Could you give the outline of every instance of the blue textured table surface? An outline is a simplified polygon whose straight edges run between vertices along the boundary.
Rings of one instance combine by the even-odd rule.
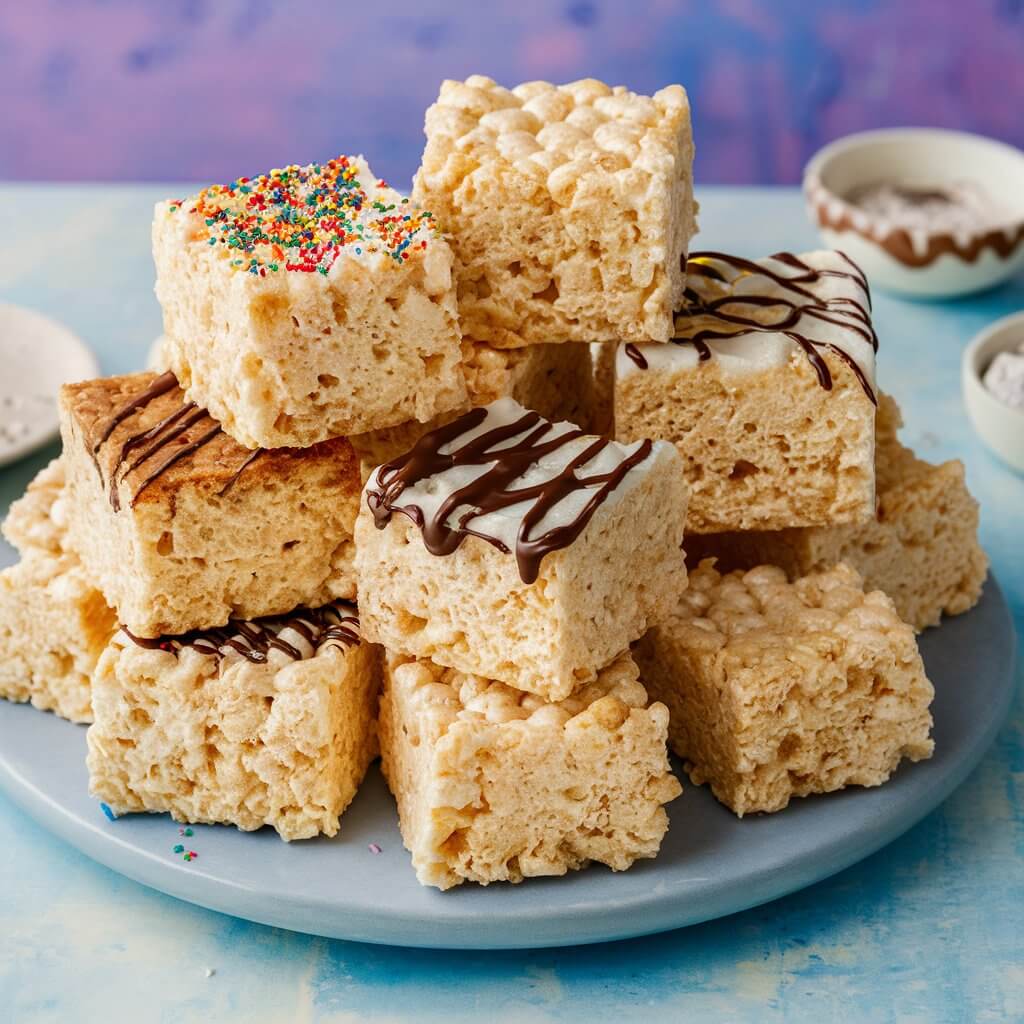
[[[791,897],[733,917],[665,935],[603,946],[524,953],[441,953],[374,947],[308,937],[253,925],[175,901],[113,874],[46,834],[0,796],[0,1018],[21,1021],[303,1021],[675,1019],[770,1022],[818,1021],[943,1022],[1024,1019],[1024,710],[1019,695],[1010,721],[978,770],[949,801],[896,843],[850,870]],[[0,185],[0,297],[62,318],[95,349],[107,374],[139,369],[160,326],[148,252],[151,202],[182,187],[41,187]],[[972,490],[982,503],[982,537],[1012,607],[1019,634],[1024,626],[1024,482],[988,455],[966,421],[959,393],[959,357],[966,341],[988,322],[1024,307],[1024,279],[977,298],[925,305],[876,294],[876,323],[882,341],[880,384],[899,399],[906,419],[903,437],[926,459],[963,458]],[[796,190],[704,189],[699,245],[753,256],[816,245]],[[53,448],[0,471],[0,514],[53,452]]]

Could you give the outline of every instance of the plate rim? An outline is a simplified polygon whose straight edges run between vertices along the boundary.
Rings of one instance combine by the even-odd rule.
[[[69,346],[66,351],[74,351],[77,358],[81,358],[81,369],[88,370],[88,376],[81,378],[78,372],[69,376],[67,380],[95,378],[100,374],[100,364],[96,354],[91,347],[74,328],[53,316],[35,307],[0,299],[0,318],[12,312],[16,315],[22,315],[46,325],[53,335],[62,339],[62,344]],[[51,443],[60,435],[59,419],[55,415],[52,425],[45,433],[10,446],[6,452],[0,452],[0,467],[11,465],[25,458]]]
[[[852,843],[849,836],[837,835],[780,863],[769,863],[743,877],[744,899],[732,901],[715,889],[697,901],[700,909],[688,914],[679,881],[652,884],[652,891],[641,899],[633,895],[617,901],[613,895],[566,907],[556,917],[545,903],[525,902],[521,910],[502,908],[499,922],[516,926],[512,935],[497,941],[493,929],[484,936],[477,934],[478,923],[436,912],[386,910],[376,915],[361,907],[338,913],[336,928],[304,927],[297,920],[305,909],[322,908],[319,902],[278,896],[231,879],[210,879],[133,844],[107,827],[99,814],[95,823],[81,820],[19,773],[0,751],[0,788],[19,809],[51,833],[117,874],[187,903],[271,927],[331,938],[399,947],[462,950],[536,949],[619,941],[695,925],[748,910],[817,884],[875,853],[910,830],[945,801],[979,765],[1007,718],[1017,692],[1016,675],[1019,643],[1010,607],[993,573],[988,574],[985,599],[994,600],[1006,634],[1007,658],[1000,670],[1006,677],[997,701],[985,706],[969,754],[947,765],[926,788],[912,812],[888,810],[860,832],[860,842]],[[879,790],[856,787],[849,791],[868,795]],[[457,906],[448,895],[437,894],[440,900],[450,900],[452,912]],[[130,852],[127,868],[118,851]]]

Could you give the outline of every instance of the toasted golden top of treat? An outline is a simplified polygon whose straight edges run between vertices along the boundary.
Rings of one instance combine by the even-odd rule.
[[[87,381],[63,386],[61,393],[61,412],[66,428],[92,458],[109,493],[114,511],[148,501],[156,501],[186,485],[221,498],[237,487],[261,486],[269,480],[287,478],[293,467],[318,465],[328,474],[319,484],[351,493],[359,492],[360,476],[355,454],[347,439],[337,438],[303,449],[247,449],[229,436],[209,413],[187,400],[173,375],[148,372]]]

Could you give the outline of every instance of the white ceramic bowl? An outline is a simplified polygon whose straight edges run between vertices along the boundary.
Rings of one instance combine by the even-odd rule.
[[[1001,319],[978,334],[964,351],[961,368],[963,396],[969,417],[976,431],[991,449],[1007,463],[1019,471],[1024,472],[1024,410],[1014,408],[997,399],[983,384],[982,377],[990,363],[999,352],[1017,350],[1024,341],[1024,311]]]
[[[935,297],[955,296],[994,286],[1024,266],[1024,153],[1012,146],[969,133],[908,127],[849,135],[823,148],[809,161],[804,173],[804,191],[812,220],[817,224],[827,245],[842,250],[862,267],[873,284],[904,294]],[[848,200],[859,188],[888,182],[908,189],[940,190],[968,183],[982,192],[1001,208],[997,220],[970,232],[938,227],[910,232],[867,212]]]

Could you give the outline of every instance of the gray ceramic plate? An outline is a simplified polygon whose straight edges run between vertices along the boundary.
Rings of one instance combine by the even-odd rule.
[[[979,761],[1007,714],[1013,691],[1014,632],[1007,605],[992,579],[978,608],[922,635],[921,648],[938,696],[934,703],[936,754],[929,762],[905,766],[884,787],[800,800],[779,814],[737,820],[702,788],[689,787],[670,807],[672,825],[659,857],[618,875],[598,865],[563,878],[531,880],[521,885],[464,886],[444,894],[418,886],[399,837],[394,805],[375,767],[342,822],[342,833],[334,839],[285,844],[270,830],[247,834],[227,827],[197,827],[188,839],[167,816],[137,815],[109,822],[87,792],[85,730],[28,707],[0,703],[0,786],[37,821],[90,856],[124,875],[184,900],[255,921],[326,936],[400,945],[478,949],[562,945],[617,939],[674,928],[729,914],[804,887],[848,866],[893,840],[945,799]],[[189,863],[172,851],[180,841],[200,855]]]

